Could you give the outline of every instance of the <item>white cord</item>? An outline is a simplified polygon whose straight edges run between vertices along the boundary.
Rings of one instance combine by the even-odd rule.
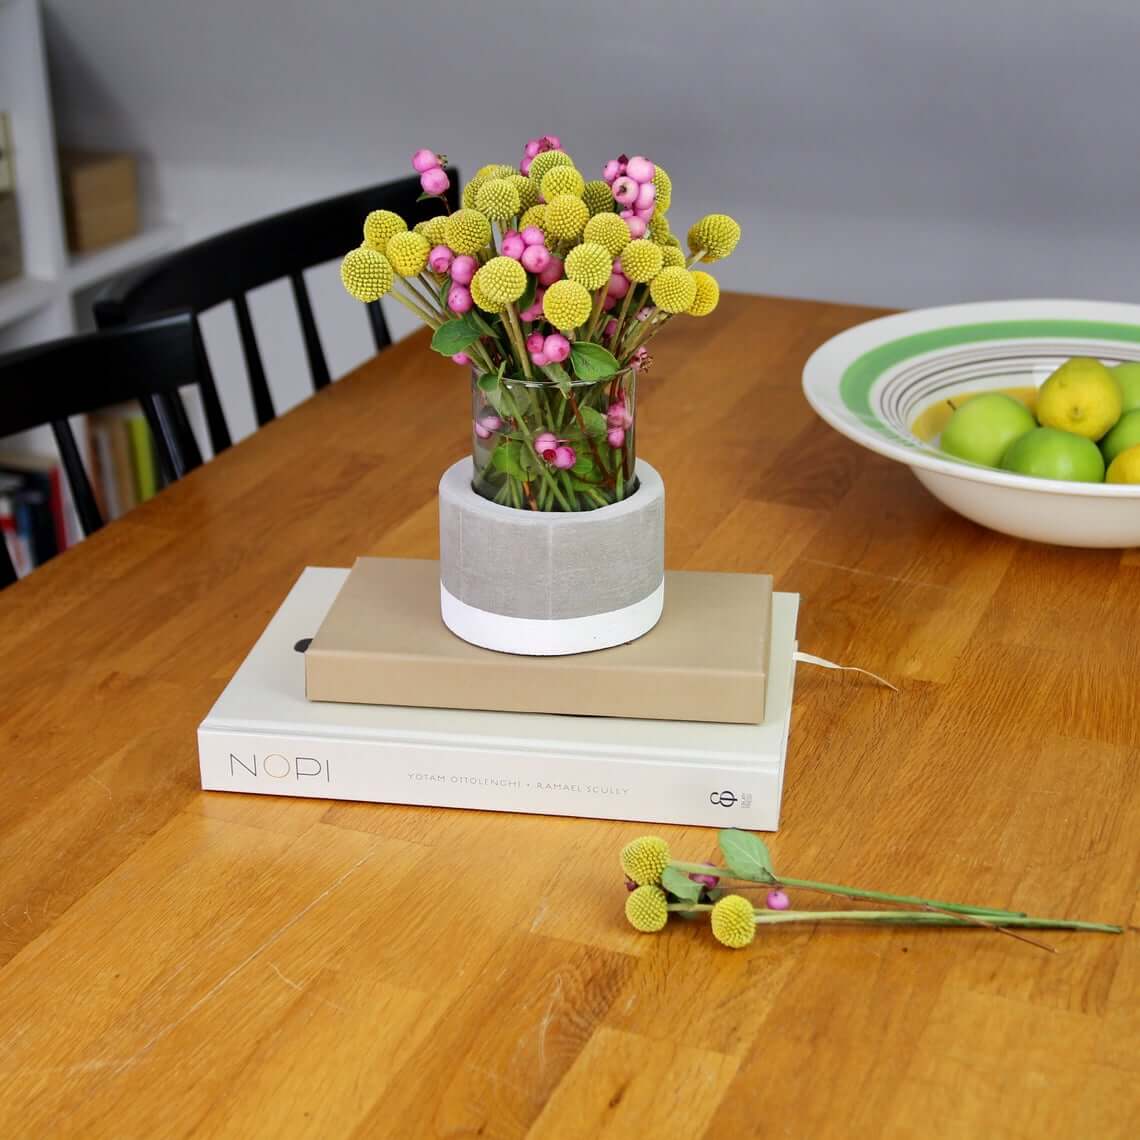
[[[841,665],[813,655],[797,651],[794,655],[794,659],[798,662],[837,670],[858,672],[872,678],[876,681],[898,693],[898,688],[888,680],[867,670],[857,667]]]

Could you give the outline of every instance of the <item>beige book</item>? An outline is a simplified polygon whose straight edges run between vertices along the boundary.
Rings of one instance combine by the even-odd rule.
[[[359,558],[305,654],[306,694],[311,701],[751,724],[764,722],[773,583],[768,575],[667,571],[663,617],[652,631],[635,642],[605,650],[564,657],[524,657],[490,651],[463,642],[448,631],[440,618],[439,569],[436,561]]]

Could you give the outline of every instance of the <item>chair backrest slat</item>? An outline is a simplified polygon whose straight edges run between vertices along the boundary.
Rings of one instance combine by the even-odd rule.
[[[233,300],[244,358],[256,416],[259,426],[263,426],[274,419],[276,414],[257,343],[247,303],[244,295],[238,294]]]
[[[319,390],[327,386],[330,381],[329,371],[320,340],[302,270],[290,274],[290,280],[301,326],[304,344],[314,388]]]
[[[379,352],[391,344],[390,334],[379,300],[368,303],[367,308],[376,348]]]
[[[103,523],[77,444],[67,419],[59,419],[51,421],[51,428],[57,445],[76,509],[84,534],[88,535],[101,528]]]

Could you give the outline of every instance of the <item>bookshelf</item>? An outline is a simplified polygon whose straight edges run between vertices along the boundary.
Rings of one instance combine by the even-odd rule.
[[[61,196],[55,134],[39,0],[0,0],[0,111],[8,112],[15,191],[19,214],[24,272],[22,277],[0,283],[0,352],[90,327],[90,318],[81,303],[94,286],[179,244],[179,228],[169,223],[152,223],[130,240],[81,256],[68,251]]]

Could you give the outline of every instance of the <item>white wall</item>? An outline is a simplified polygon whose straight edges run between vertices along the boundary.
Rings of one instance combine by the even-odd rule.
[[[45,0],[60,133],[68,143],[131,148],[148,153],[147,194],[196,237],[321,195],[407,173],[410,152],[423,144],[446,152],[467,172],[488,160],[516,161],[527,136],[557,132],[584,170],[623,150],[646,153],[668,168],[675,180],[674,230],[711,209],[735,213],[746,231],[737,255],[718,272],[727,287],[902,306],[1012,295],[1140,296],[1140,263],[1132,246],[1140,215],[1140,5],[1134,0],[957,0],[887,0],[877,3],[699,0],[576,0],[572,3],[314,0]],[[369,353],[364,322],[326,272],[318,305],[335,369],[345,369]],[[300,335],[285,329],[283,297],[254,307],[275,333],[266,364],[284,403],[305,393],[295,362]],[[238,379],[227,379],[226,400],[238,428],[252,426]]]

